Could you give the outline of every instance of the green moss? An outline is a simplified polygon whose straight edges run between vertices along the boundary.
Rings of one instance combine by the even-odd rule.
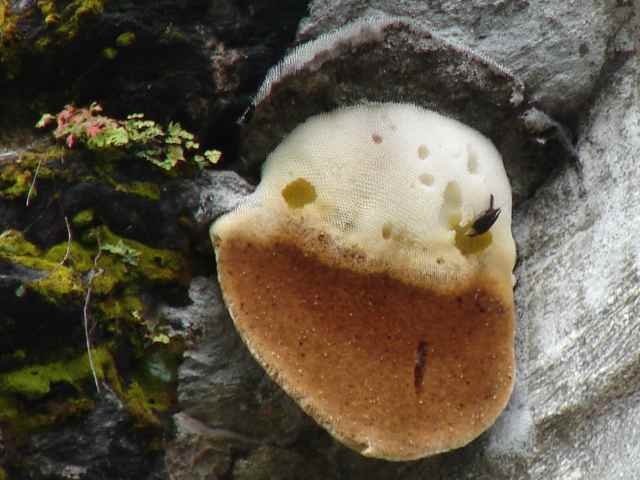
[[[125,402],[130,412],[140,421],[149,425],[159,425],[162,413],[170,411],[176,403],[176,374],[181,351],[180,345],[172,345],[153,348],[146,353],[125,395]]]
[[[116,45],[120,47],[126,47],[130,46],[135,43],[136,39],[136,37],[135,33],[131,32],[125,32],[121,34],[116,38]]]
[[[37,292],[50,302],[57,304],[71,300],[80,300],[84,294],[84,288],[80,276],[72,269],[68,267],[60,265],[55,265],[48,273],[45,277],[28,283],[28,287]]]
[[[46,254],[43,259],[38,247],[24,239],[21,233],[13,230],[9,230],[0,235],[0,258],[8,260],[15,264],[43,272],[43,277],[24,283],[27,288],[37,292],[49,301],[55,303],[79,298],[83,292],[81,277],[72,269],[47,259]]]
[[[127,390],[125,398],[125,402],[128,410],[136,419],[143,424],[156,426],[160,426],[160,420],[154,411],[154,407],[143,388],[142,388],[138,382],[133,381]]]
[[[13,163],[2,168],[0,172],[0,196],[7,199],[15,199],[26,195],[32,182],[32,172],[20,168]],[[37,193],[35,187],[32,194],[34,197]]]
[[[75,0],[68,2],[61,8],[58,7],[59,3],[54,0],[39,0],[38,6],[43,16],[45,23],[51,27],[50,36],[60,42],[64,42],[74,39],[77,35],[83,23],[89,18],[98,16],[102,14],[104,9],[105,0]]]
[[[9,480],[9,478],[5,470],[1,467],[0,468],[0,480]]]
[[[0,197],[8,199],[16,199],[22,197],[26,197],[33,181],[36,169],[38,170],[38,180],[48,179],[57,176],[64,176],[61,170],[58,174],[48,165],[54,160],[60,160],[64,154],[64,149],[59,146],[54,146],[38,152],[26,152],[21,154],[18,160],[14,162],[3,164],[0,170]],[[35,182],[31,195],[33,197],[37,196],[37,182]]]
[[[31,256],[38,257],[41,255],[41,251],[37,246],[26,240],[21,232],[11,229],[5,231],[0,234],[0,255],[11,256]]]
[[[132,275],[153,282],[158,282],[162,283],[171,282],[178,282],[186,278],[187,271],[185,257],[174,251],[154,248],[137,241],[116,235],[105,226],[101,226],[93,230],[91,234],[94,238],[99,237],[101,242],[116,245],[119,241],[123,241],[127,246],[139,252],[136,266],[121,265],[124,269],[123,274]],[[114,257],[109,254],[105,254],[104,257]]]
[[[95,215],[93,209],[86,209],[74,215],[72,219],[72,223],[75,227],[82,228],[89,226],[94,223]]]
[[[83,385],[93,378],[88,359],[88,353],[82,355],[67,362],[52,362],[48,364],[33,365],[0,375],[0,393],[5,395],[10,394],[31,399],[43,397],[51,391],[51,386],[56,383],[63,383],[71,386],[78,391],[83,391]],[[104,367],[114,362],[107,348],[100,347],[92,350],[92,357],[98,379],[102,380],[105,376]]]
[[[18,15],[13,14],[8,0],[0,0],[0,64],[4,67],[7,78],[11,79],[15,78],[20,71],[21,66],[20,57],[17,48],[16,49],[19,39],[18,30],[17,26],[20,19]]]
[[[116,48],[110,47],[106,47],[101,52],[103,57],[108,60],[115,60],[118,54],[118,50]]]
[[[20,28],[21,23],[27,22],[32,23],[34,18],[33,11],[29,8],[19,11],[12,11],[12,4],[7,0],[0,0],[0,62],[8,79],[14,79],[18,77],[21,71],[21,57],[26,52],[34,50],[43,54],[55,47],[64,46],[77,37],[80,30],[91,18],[95,18],[103,13],[106,0],[73,0],[69,1],[49,0],[38,0],[36,4],[41,17],[42,26],[39,30],[38,35],[29,44]]]
[[[98,259],[96,271],[101,273],[93,277],[92,290],[99,300],[101,296],[112,295],[109,299],[100,302],[101,310],[107,318],[113,319],[121,315],[124,320],[132,321],[143,311],[143,303],[137,298],[137,293],[145,283],[179,283],[188,281],[188,273],[184,257],[177,252],[150,247],[140,242],[116,235],[105,226],[92,228],[85,236],[84,241],[63,242],[52,247],[43,254],[38,247],[24,239],[21,233],[14,230],[8,230],[0,235],[0,257],[11,262],[44,273],[41,278],[25,282],[25,288],[36,292],[48,301],[55,304],[72,301],[79,304],[86,291],[86,275],[93,269],[98,247],[97,241],[99,237],[101,245],[116,245],[121,244],[137,254],[135,262],[125,262],[121,256],[104,250]],[[62,263],[69,247],[69,254],[66,261]]]
[[[139,322],[145,307],[143,302],[137,295],[129,293],[118,297],[109,297],[97,303],[96,307],[102,314],[106,320],[124,319],[133,322]]]
[[[94,383],[87,352],[69,359],[39,364],[32,364],[0,375],[0,423],[14,433],[18,434],[49,427],[71,416],[75,416],[92,410],[96,405],[92,397],[95,391]],[[105,381],[119,388],[119,380],[113,359],[106,345],[91,350],[96,374],[100,381]],[[66,385],[67,388],[53,390],[54,385]],[[58,358],[65,354],[57,354]]]
[[[160,188],[156,183],[148,182],[135,181],[128,183],[116,183],[113,185],[116,190],[148,198],[155,201],[159,200],[160,196]]]

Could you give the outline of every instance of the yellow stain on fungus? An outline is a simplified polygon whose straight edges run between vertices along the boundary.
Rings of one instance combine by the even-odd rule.
[[[291,208],[301,208],[308,204],[313,203],[317,197],[316,189],[312,184],[303,178],[299,178],[289,183],[283,188],[281,193],[287,204]]]
[[[479,254],[491,245],[492,241],[492,235],[490,231],[488,231],[480,235],[474,236],[469,236],[468,233],[471,227],[471,223],[463,225],[459,225],[461,219],[459,215],[452,215],[449,219],[449,227],[455,231],[455,247],[464,255],[468,255]]]

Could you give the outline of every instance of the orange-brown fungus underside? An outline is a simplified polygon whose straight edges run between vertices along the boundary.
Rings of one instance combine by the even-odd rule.
[[[221,241],[218,253],[221,282],[238,330],[267,369],[290,394],[300,400],[307,412],[353,448],[363,449],[371,438],[395,456],[413,456],[415,451],[434,452],[454,448],[468,442],[488,427],[503,408],[511,391],[513,372],[513,306],[498,300],[483,289],[474,288],[455,296],[444,296],[429,290],[409,286],[384,274],[363,274],[328,266],[313,255],[306,255],[295,246],[281,242],[265,246],[241,239]]]

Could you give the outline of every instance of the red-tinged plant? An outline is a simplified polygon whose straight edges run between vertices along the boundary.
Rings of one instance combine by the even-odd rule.
[[[200,151],[200,146],[194,139],[194,135],[182,128],[178,122],[171,122],[164,129],[153,121],[144,119],[144,115],[139,113],[129,115],[125,121],[102,115],[102,107],[94,102],[88,107],[79,108],[68,104],[58,115],[44,114],[36,124],[37,128],[47,128],[54,124],[57,128],[52,132],[56,140],[63,141],[69,149],[83,146],[91,150],[122,150],[148,161],[166,170],[171,170],[180,163],[193,162],[200,168],[219,162],[221,154],[215,150]]]

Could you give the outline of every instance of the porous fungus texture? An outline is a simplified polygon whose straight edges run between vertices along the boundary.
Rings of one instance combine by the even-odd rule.
[[[247,346],[272,376],[312,416],[342,442],[366,455],[396,460],[414,459],[463,446],[489,427],[508,402],[514,376],[512,272],[516,251],[511,232],[511,192],[500,154],[487,138],[461,123],[414,105],[389,103],[354,106],[310,118],[297,128],[273,151],[264,164],[260,186],[237,209],[218,220],[210,230],[217,254],[219,279],[232,317]],[[501,214],[488,231],[475,232],[472,225],[489,209],[491,195]]]

